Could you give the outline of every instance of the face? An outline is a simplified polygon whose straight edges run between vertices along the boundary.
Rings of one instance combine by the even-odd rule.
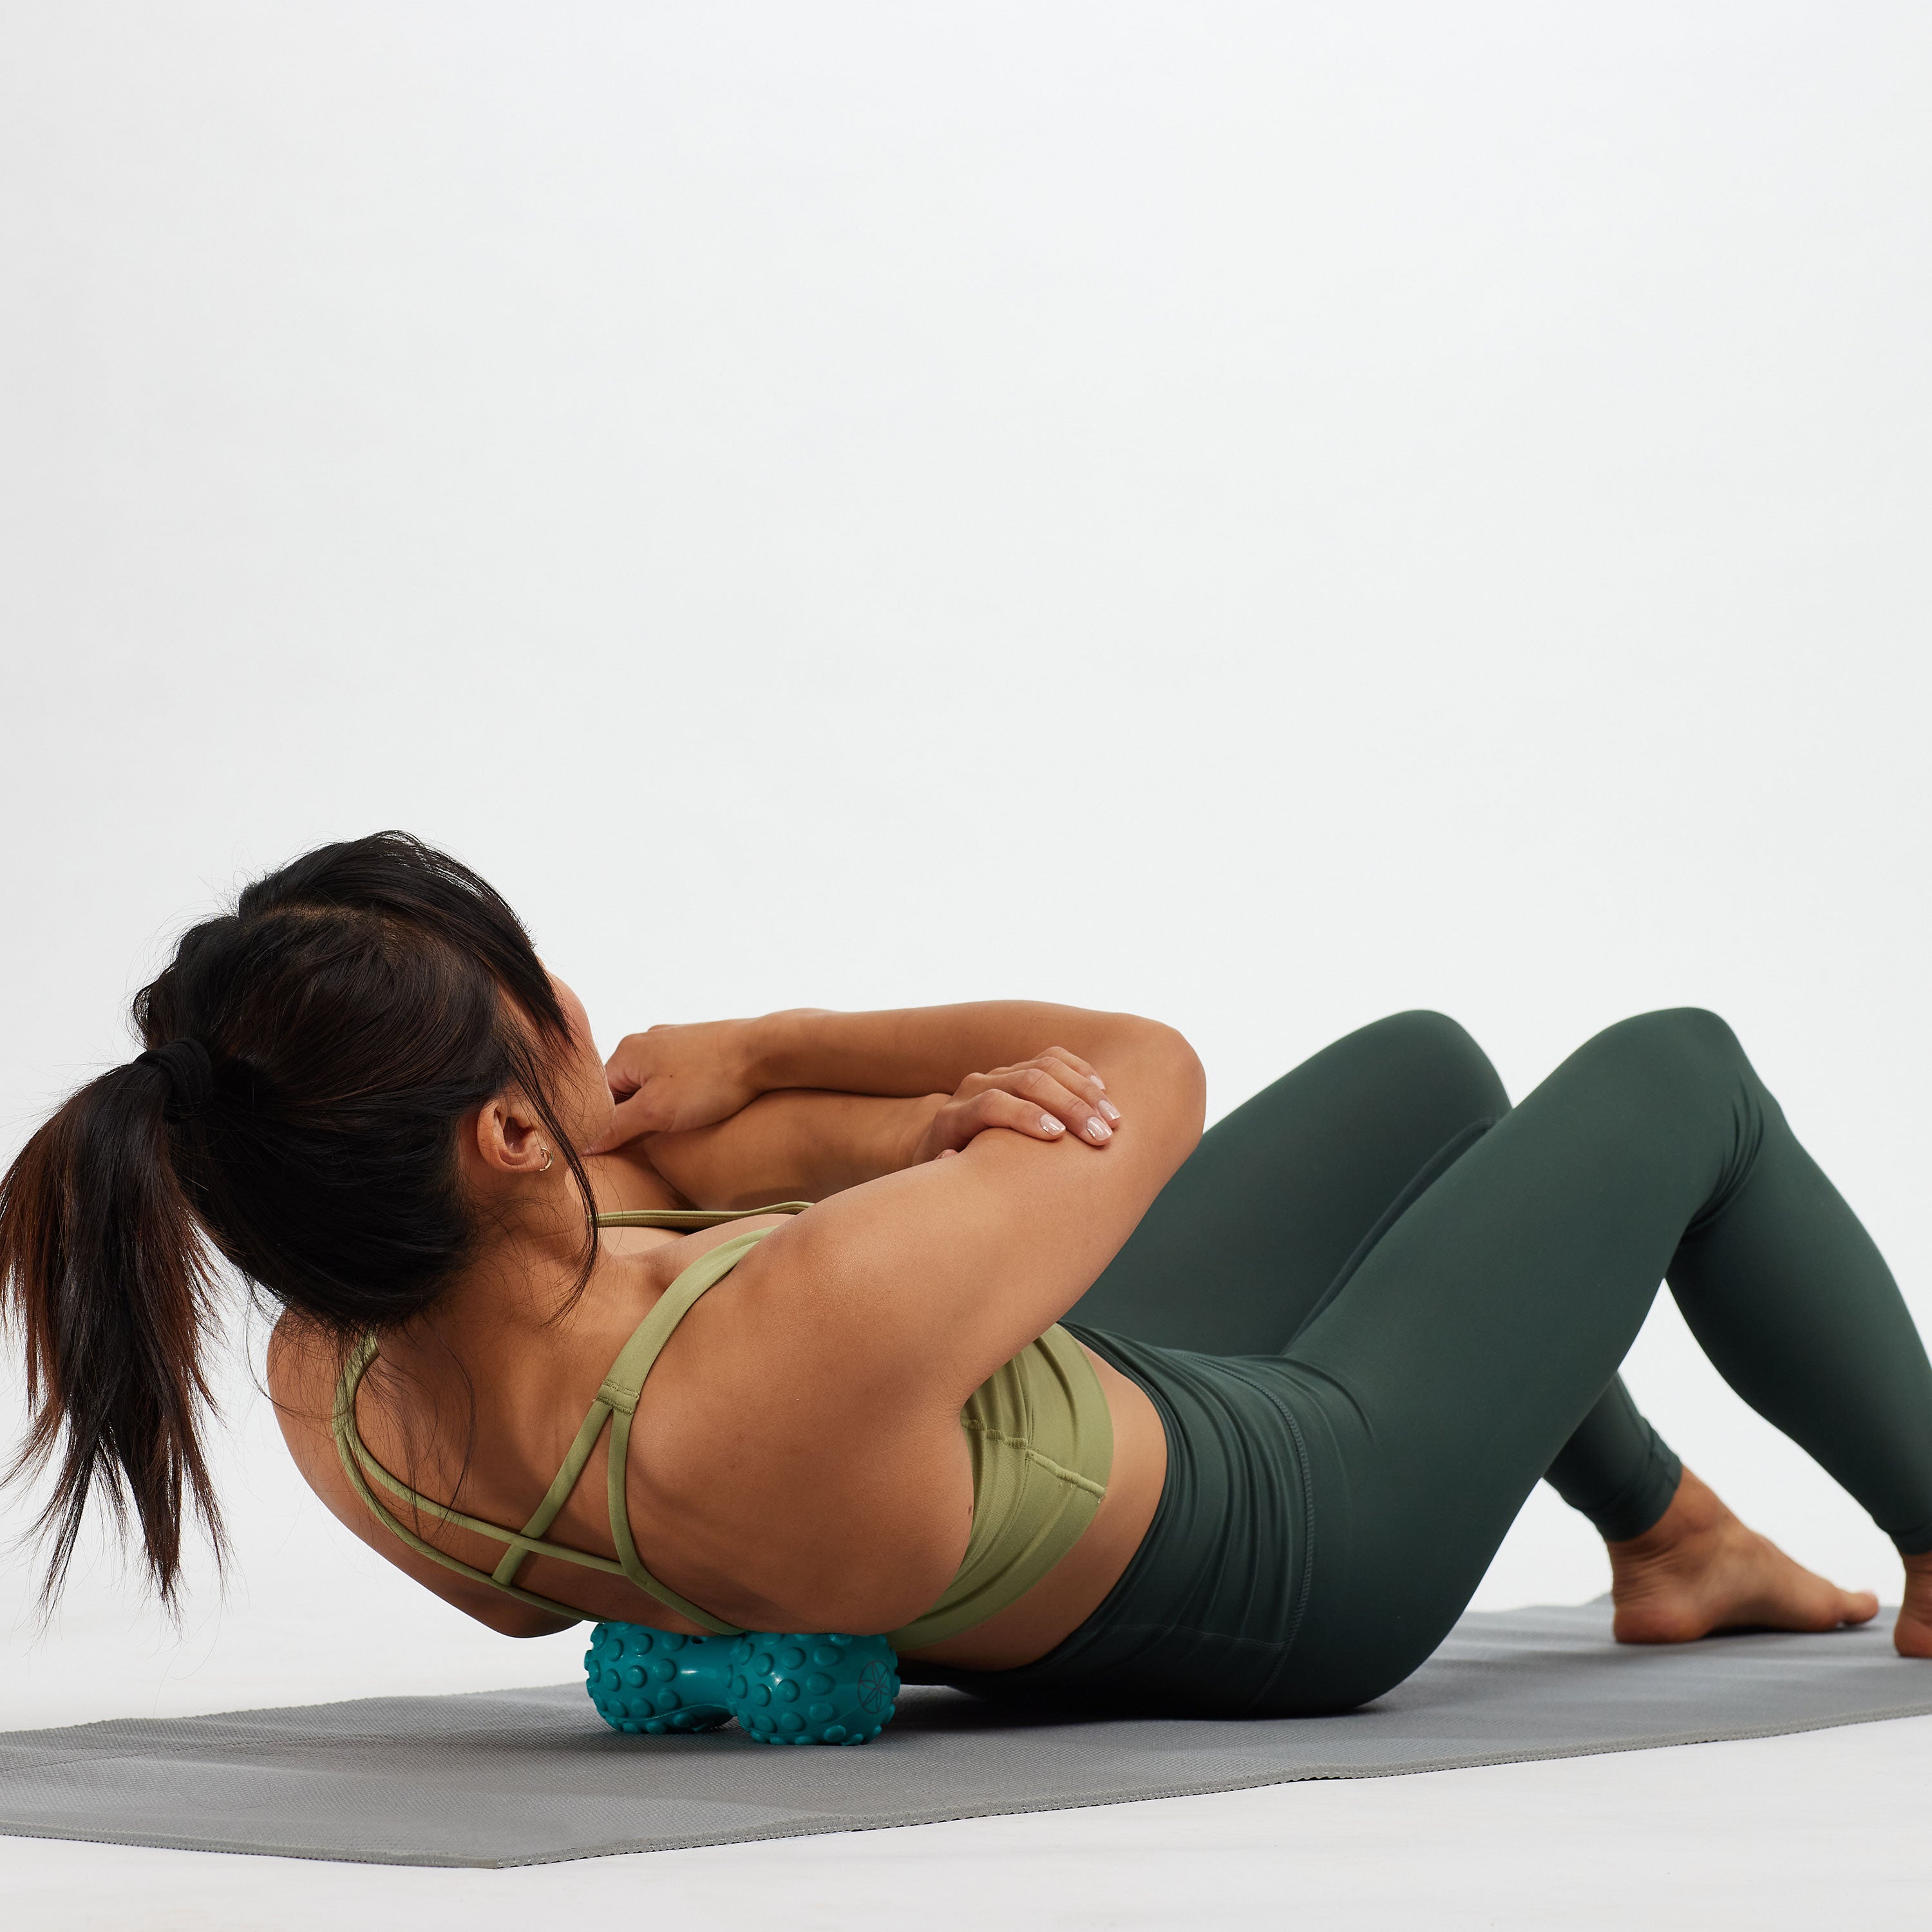
[[[614,1107],[586,1010],[574,990],[554,973],[548,976],[571,1030],[572,1050],[569,1058],[560,1071],[556,1094],[562,1124],[572,1131],[574,1144],[580,1148],[594,1141],[609,1124]]]

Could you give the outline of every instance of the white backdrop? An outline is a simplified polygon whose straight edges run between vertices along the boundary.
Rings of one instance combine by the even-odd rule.
[[[0,4],[0,596],[5,659],[0,1152],[79,1078],[129,1051],[125,1000],[218,894],[313,842],[400,824],[451,846],[503,888],[612,1041],[653,1018],[1020,994],[1147,1010],[1182,1025],[1203,1051],[1217,1114],[1335,1034],[1402,1006],[1442,1006],[1484,1040],[1517,1094],[1606,1021],[1684,1001],[1725,1012],[1928,1322],[1926,728],[1932,20],[1920,6],[1086,4]],[[30,1648],[25,1558],[0,1565],[0,1723],[567,1676],[574,1648],[472,1634],[330,1526],[295,1484],[238,1354],[224,1373],[238,1563],[226,1602],[199,1586],[178,1641],[91,1555],[52,1632]],[[1796,1555],[1896,1598],[1897,1563],[1861,1511],[1716,1381],[1664,1298],[1629,1366],[1636,1394],[1694,1466]],[[1478,1602],[1582,1598],[1607,1582],[1594,1538],[1544,1491],[1528,1508]],[[18,1432],[19,1370],[7,1358],[0,1420]]]

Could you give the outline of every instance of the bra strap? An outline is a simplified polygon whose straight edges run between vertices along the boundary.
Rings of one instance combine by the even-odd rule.
[[[684,1232],[707,1228],[752,1217],[774,1214],[796,1214],[804,1212],[814,1204],[804,1202],[787,1202],[742,1210],[665,1209],[631,1209],[598,1213],[595,1218],[599,1228],[652,1228]]]
[[[524,1528],[522,1538],[510,1544],[490,1578],[499,1588],[512,1588],[523,1562],[543,1547],[532,1540],[543,1537],[577,1486],[605,1424],[616,1412],[620,1417],[610,1450],[614,1474],[625,1470],[630,1421],[643,1379],[682,1315],[767,1231],[755,1231],[723,1244],[680,1276],[628,1342],[589,1412],[546,1495]],[[597,1216],[598,1226],[640,1226],[701,1228],[769,1213],[802,1211],[812,1204],[800,1202],[741,1210],[655,1209],[620,1210]],[[627,1508],[613,1508],[611,1517],[622,1572],[652,1594],[700,1624],[716,1627],[718,1634],[736,1632],[650,1577],[629,1535]],[[610,1400],[614,1381],[620,1389],[630,1387],[618,1372],[634,1359],[641,1362],[625,1408]],[[726,1255],[722,1264],[706,1271],[714,1256]],[[639,1354],[640,1336],[654,1342]],[[667,1316],[664,1309],[675,1298],[675,1304]]]
[[[339,1457],[350,1481],[374,1516],[406,1546],[428,1559],[476,1583],[493,1586],[525,1604],[572,1622],[583,1621],[583,1612],[477,1568],[432,1545],[408,1527],[376,1496],[371,1478],[411,1509],[510,1546],[500,1571],[507,1566],[511,1576],[527,1554],[542,1553],[613,1574],[622,1574],[622,1564],[598,1556],[518,1534],[437,1502],[398,1480],[362,1442],[355,1419],[355,1399],[364,1374],[377,1352],[374,1336],[364,1336],[350,1358],[338,1387],[332,1420]],[[608,1411],[598,1416],[599,1429]]]
[[[611,1415],[612,1436],[608,1456],[608,1514],[610,1529],[624,1573],[638,1587],[714,1634],[740,1634],[740,1627],[726,1623],[681,1596],[650,1574],[636,1548],[628,1519],[626,1484],[631,1429],[644,1383],[673,1331],[689,1309],[772,1229],[748,1231],[718,1244],[680,1276],[627,1340],[597,1393],[597,1406]]]
[[[378,1352],[374,1334],[366,1334],[351,1353],[338,1384],[332,1420],[340,1460],[350,1482],[373,1515],[411,1550],[456,1574],[571,1622],[582,1621],[581,1612],[518,1586],[515,1576],[530,1556],[548,1556],[608,1574],[623,1575],[646,1593],[714,1634],[738,1634],[740,1629],[687,1600],[650,1574],[636,1548],[628,1523],[626,1478],[631,1424],[644,1379],[682,1315],[772,1228],[751,1230],[718,1244],[679,1276],[621,1349],[546,1494],[520,1532],[510,1531],[424,1496],[385,1468],[362,1440],[356,1418],[356,1400],[364,1376]],[[607,1423],[613,1427],[609,1457],[609,1515],[616,1561],[549,1541],[544,1535],[581,1478]],[[486,1571],[437,1548],[410,1529],[377,1497],[372,1480],[412,1510],[506,1544],[505,1553],[493,1571]],[[812,1203],[790,1202],[741,1210],[652,1209],[621,1210],[597,1216],[598,1226],[660,1227],[689,1231],[773,1213],[802,1214]]]

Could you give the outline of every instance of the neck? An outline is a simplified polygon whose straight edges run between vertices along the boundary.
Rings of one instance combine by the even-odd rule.
[[[491,1227],[476,1256],[436,1300],[432,1323],[442,1346],[529,1335],[553,1326],[578,1292],[587,1239],[583,1198],[568,1175],[560,1175],[537,1191],[504,1203],[488,1218]],[[627,1230],[620,1244],[602,1239],[590,1282],[583,1286],[581,1300],[598,1299],[605,1285],[621,1286],[631,1295],[662,1287],[652,1265],[658,1249],[677,1240],[674,1233]],[[612,1204],[592,1197],[599,1212]]]

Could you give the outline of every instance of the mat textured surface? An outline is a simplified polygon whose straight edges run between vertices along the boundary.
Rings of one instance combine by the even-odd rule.
[[[625,1737],[605,1729],[579,1685],[469,1695],[377,1699],[190,1719],[125,1720],[0,1736],[0,1834],[375,1862],[494,1867],[1246,1788],[1304,1779],[1365,1777],[1782,1733],[1932,1712],[1932,1665],[1906,1664],[1890,1649],[1889,1622],[1825,1636],[1738,1635],[1675,1648],[1624,1648],[1611,1642],[1608,1604],[1469,1615],[1418,1675],[1376,1705],[1343,1717],[1240,1722],[1018,1717],[947,1690],[908,1688],[892,1728],[863,1748],[781,1750],[755,1744],[734,1729],[694,1737]]]

